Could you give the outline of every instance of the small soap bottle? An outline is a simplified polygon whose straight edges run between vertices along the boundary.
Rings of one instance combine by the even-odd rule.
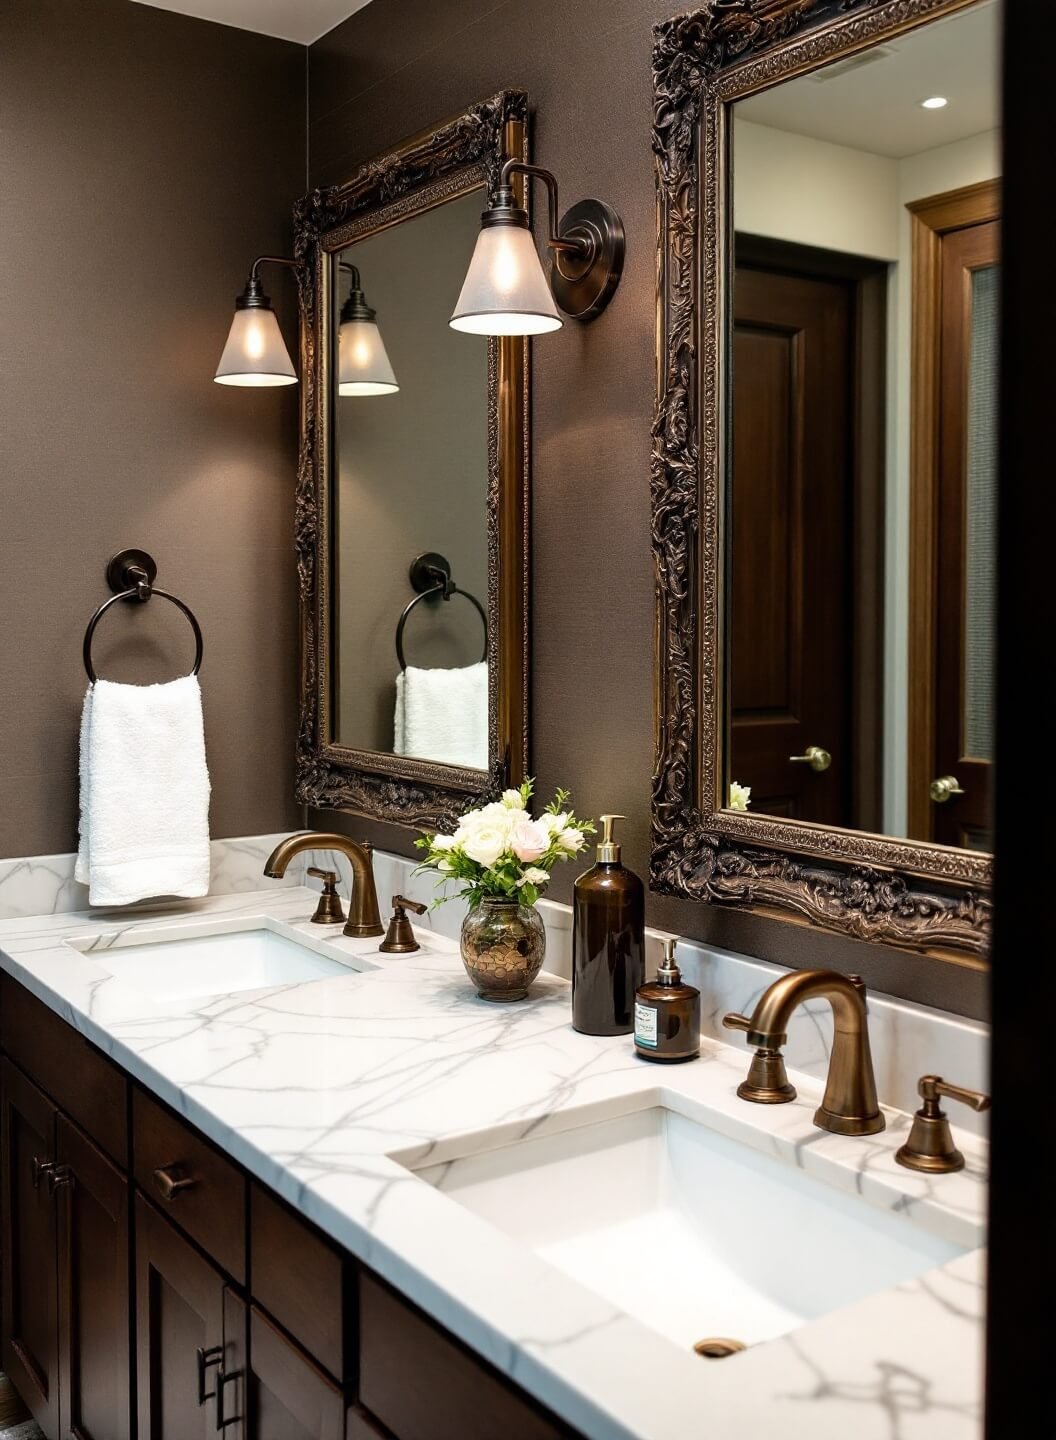
[[[597,863],[575,881],[572,948],[572,988],[573,1026],[579,1032],[601,1036],[630,1034],[634,1025],[634,996],[644,977],[644,887],[640,878],[621,864],[621,847],[613,839],[614,825],[621,815],[602,815],[603,836],[597,848]]]
[[[700,1053],[700,993],[696,988],[682,982],[681,974],[674,957],[677,940],[672,937],[663,940],[665,953],[655,981],[643,984],[637,991],[635,1002],[634,1041],[637,1054],[647,1060],[661,1062],[677,1062],[695,1058]]]

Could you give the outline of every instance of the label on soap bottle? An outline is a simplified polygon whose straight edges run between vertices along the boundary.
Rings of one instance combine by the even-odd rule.
[[[658,1048],[658,1013],[657,1008],[635,1001],[635,1012],[634,1039],[636,1044],[649,1048]]]

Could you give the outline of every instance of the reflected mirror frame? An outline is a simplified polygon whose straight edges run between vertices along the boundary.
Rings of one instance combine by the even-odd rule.
[[[528,158],[528,98],[525,91],[503,91],[361,166],[346,184],[310,192],[294,207],[295,253],[299,261],[302,397],[295,526],[300,607],[301,659],[295,795],[298,802],[316,809],[338,809],[415,828],[448,829],[465,809],[493,798],[526,776],[528,749],[528,525],[529,521],[528,344],[524,336],[487,339],[488,393],[488,465],[487,490],[489,674],[499,680],[489,683],[489,766],[486,773],[390,753],[346,748],[333,740],[334,617],[332,612],[333,534],[333,337],[338,315],[333,282],[335,256],[349,244],[478,188],[483,202],[506,157]]]
[[[656,761],[653,780],[650,886],[660,893],[790,915],[859,939],[925,951],[976,967],[986,965],[991,919],[989,854],[729,810],[718,805],[725,768],[723,534],[726,460],[723,440],[730,410],[722,379],[728,372],[732,218],[728,146],[729,108],[739,98],[973,5],[977,0],[770,0],[740,12],[715,1],[653,27],[654,151],[658,215],[657,383],[651,468],[652,533],[657,595],[655,699]]]

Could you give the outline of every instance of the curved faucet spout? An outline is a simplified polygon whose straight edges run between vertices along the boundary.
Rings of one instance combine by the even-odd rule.
[[[350,862],[353,880],[348,919],[342,934],[351,937],[370,937],[384,935],[378,903],[374,876],[372,847],[355,841],[339,833],[303,832],[286,838],[277,845],[265,863],[264,874],[270,878],[283,878],[291,859],[307,851],[332,850],[344,854]]]
[[[786,1043],[789,1020],[796,1008],[812,999],[827,999],[833,1010],[834,1036],[825,1094],[813,1120],[820,1127],[840,1134],[861,1135],[876,1133],[886,1126],[878,1104],[869,1039],[864,983],[856,976],[847,977],[829,970],[794,971],[780,978],[763,993],[747,1026],[747,1043],[761,1049],[776,1051]]]

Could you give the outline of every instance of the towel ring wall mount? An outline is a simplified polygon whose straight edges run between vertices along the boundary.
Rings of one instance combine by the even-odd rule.
[[[191,625],[195,640],[195,659],[191,674],[198,675],[203,655],[203,638],[199,624],[192,610],[182,600],[166,591],[155,587],[154,583],[157,573],[157,564],[149,553],[137,548],[127,548],[113,555],[107,564],[106,575],[107,584],[114,594],[95,611],[86,629],[83,646],[83,658],[86,672],[90,681],[95,684],[97,677],[92,664],[91,647],[96,627],[105,613],[120,601],[131,603],[145,603],[155,596],[168,600],[184,614]]]
[[[409,579],[416,593],[404,608],[397,623],[395,643],[397,658],[402,672],[407,670],[403,647],[403,635],[407,620],[415,606],[422,601],[435,596],[447,601],[455,594],[461,595],[472,603],[480,616],[484,629],[484,641],[481,663],[488,660],[488,626],[487,615],[479,600],[471,593],[457,586],[451,576],[451,565],[444,556],[436,552],[424,552],[413,559],[409,569]]]

